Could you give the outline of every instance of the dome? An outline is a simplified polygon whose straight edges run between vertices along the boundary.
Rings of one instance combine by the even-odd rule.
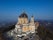
[[[18,17],[27,18],[28,18],[27,14],[24,12]]]

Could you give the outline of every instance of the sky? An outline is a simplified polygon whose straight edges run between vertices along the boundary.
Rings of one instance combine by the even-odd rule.
[[[0,21],[2,21],[6,20],[4,21],[9,20],[7,21],[12,20],[17,20],[19,15],[23,13],[25,11],[29,18],[31,18],[32,14],[33,15],[35,19],[48,20],[53,20],[53,0],[0,0]],[[23,11],[23,9],[24,9],[24,10]]]

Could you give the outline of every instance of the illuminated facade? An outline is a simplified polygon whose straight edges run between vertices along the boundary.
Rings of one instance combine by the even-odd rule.
[[[30,33],[35,33],[35,26],[34,21],[34,17],[32,15],[30,22],[29,22],[27,14],[24,12],[18,17],[18,21],[16,25],[15,24],[15,29],[19,36],[19,34],[20,34],[24,36],[25,36]],[[18,34],[18,32],[19,32],[19,33]]]

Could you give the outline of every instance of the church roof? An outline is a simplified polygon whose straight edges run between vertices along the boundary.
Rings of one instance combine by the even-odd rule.
[[[28,18],[27,14],[24,12],[18,17],[27,18]]]

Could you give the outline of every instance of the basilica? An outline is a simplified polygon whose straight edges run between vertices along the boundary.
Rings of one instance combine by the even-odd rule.
[[[34,17],[32,15],[29,21],[28,16],[24,11],[20,16],[19,14],[18,20],[15,26],[15,29],[12,30],[7,33],[11,36],[12,36],[16,39],[18,37],[26,36],[30,34],[31,33],[32,34],[36,32],[35,30],[37,29],[37,28],[34,21]],[[9,33],[10,33],[11,34],[9,34]]]

